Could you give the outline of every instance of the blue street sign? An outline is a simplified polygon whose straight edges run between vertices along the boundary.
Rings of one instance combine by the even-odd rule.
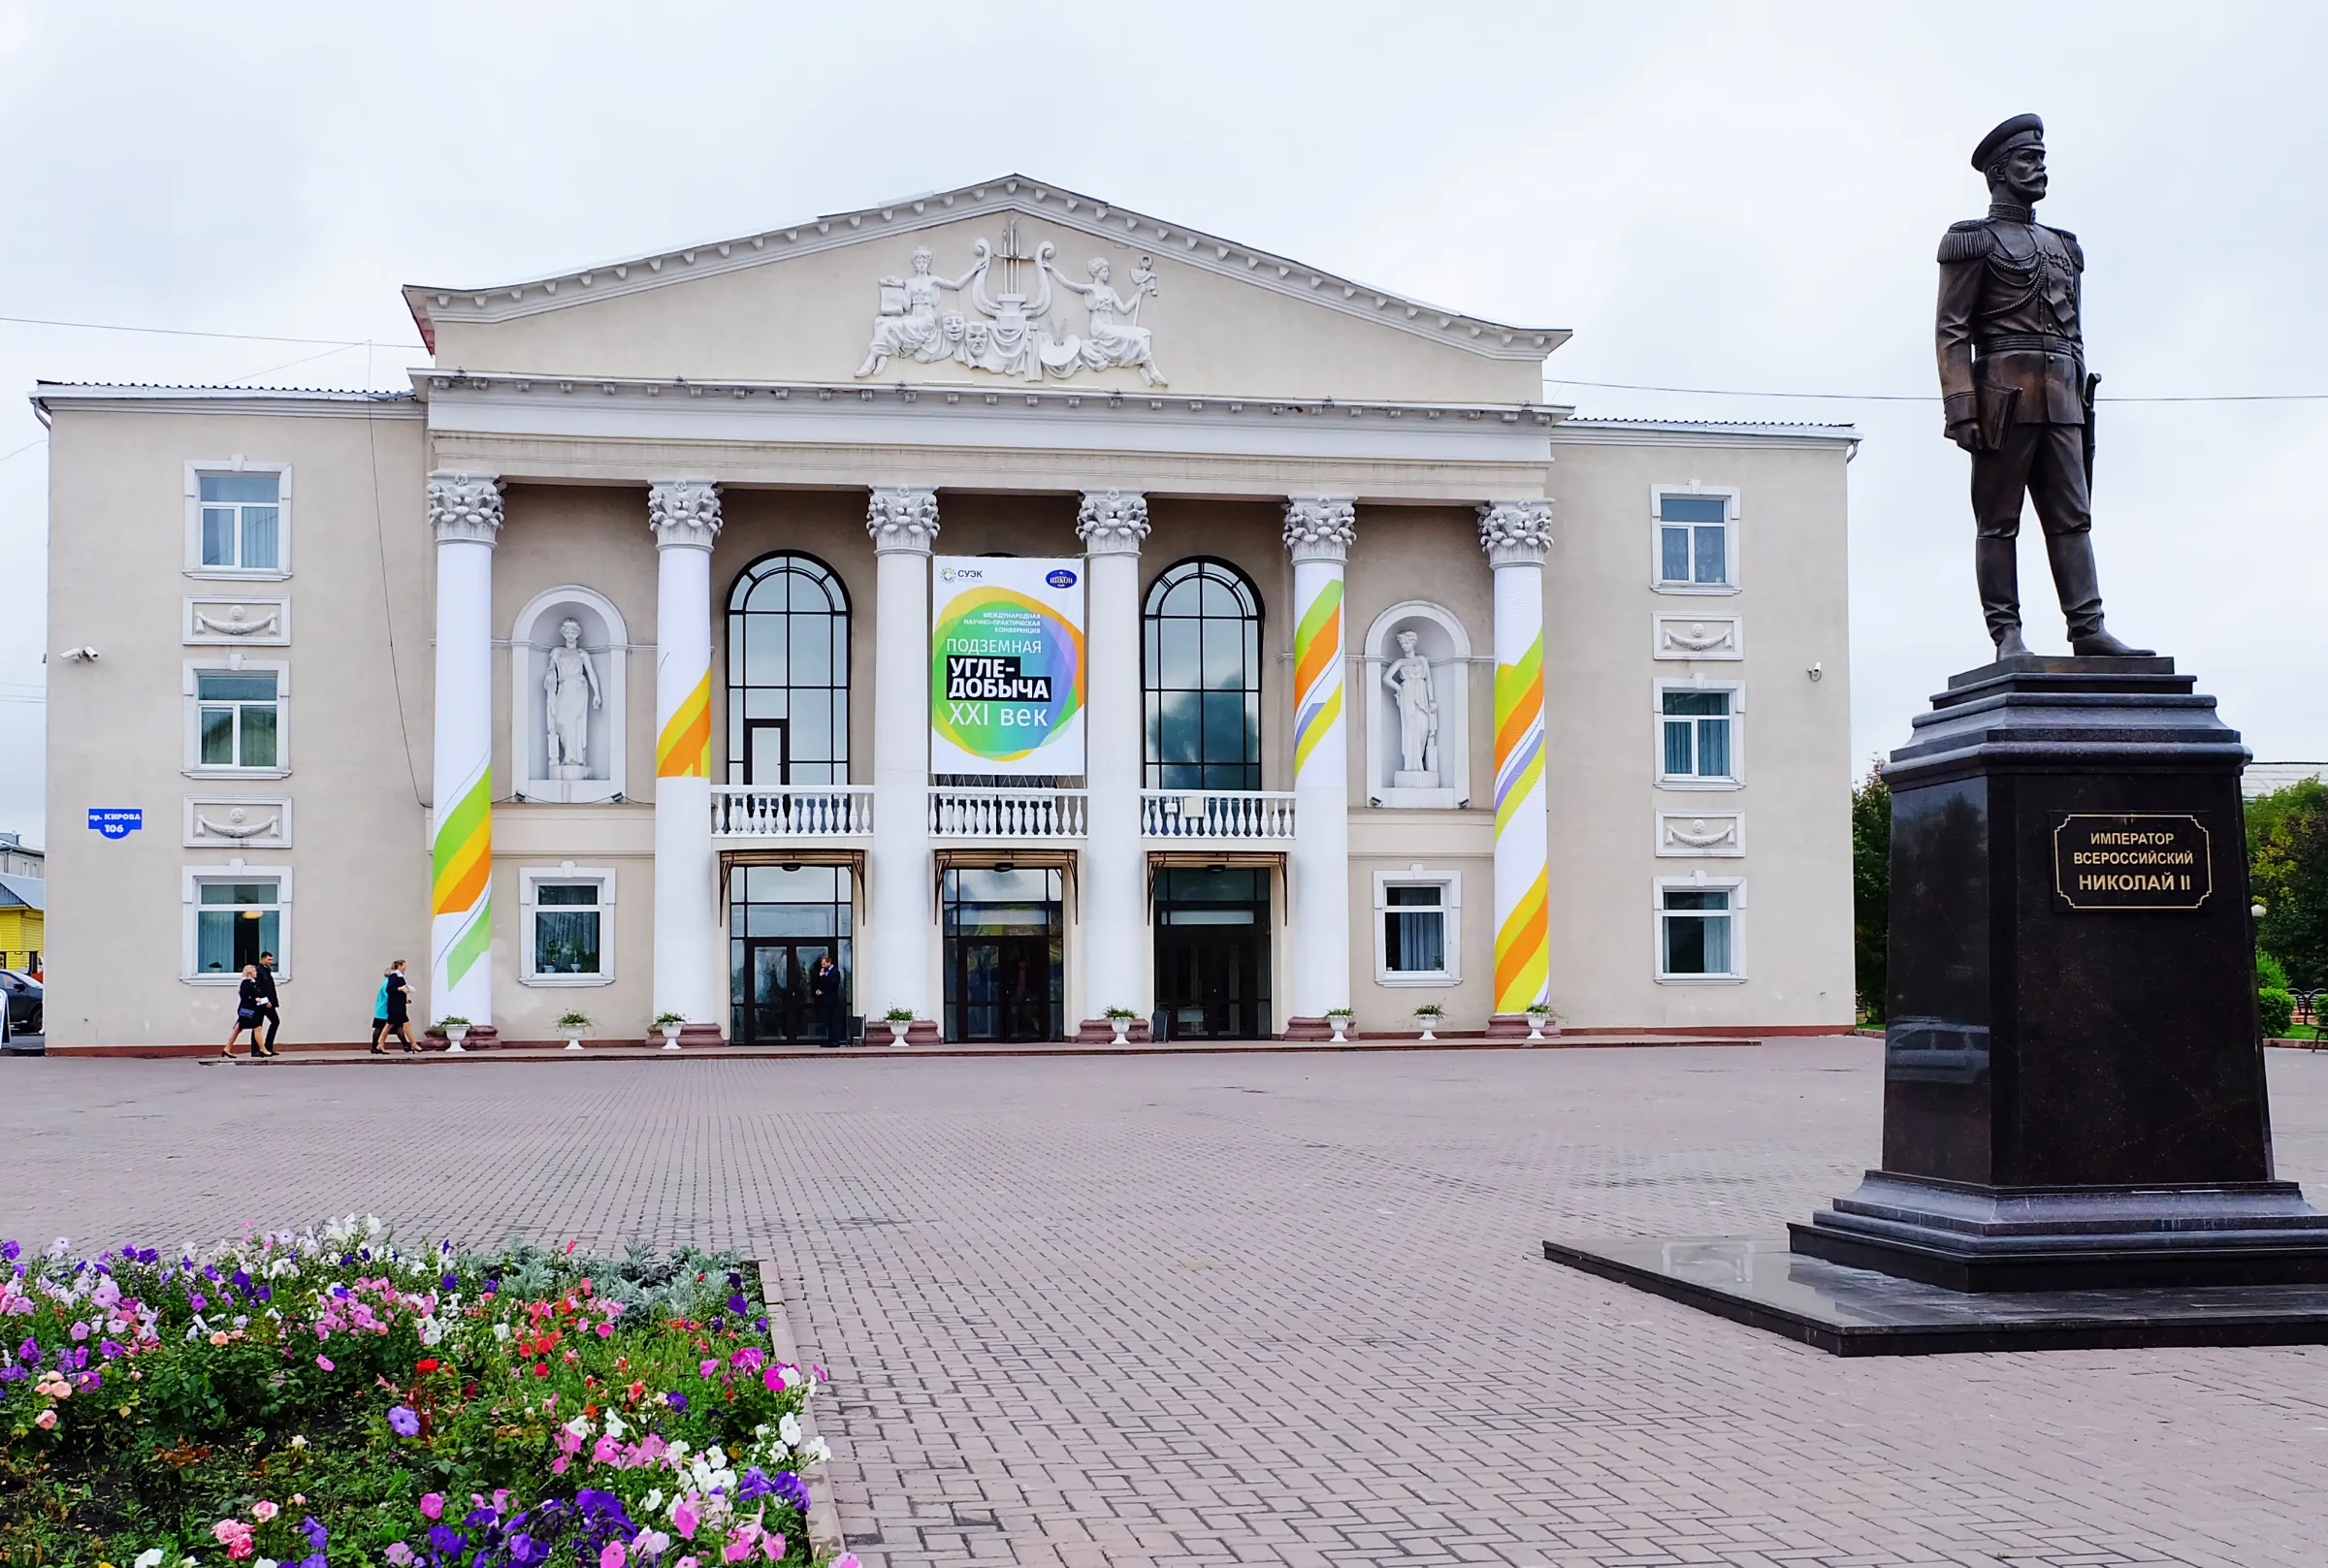
[[[117,840],[143,827],[143,809],[109,809],[91,808],[88,812],[88,827],[111,840]]]

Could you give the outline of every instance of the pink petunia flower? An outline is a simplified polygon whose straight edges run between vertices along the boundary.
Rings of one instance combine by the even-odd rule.
[[[383,1552],[384,1559],[394,1568],[409,1568],[415,1560],[415,1553],[407,1544],[400,1540],[387,1547]]]
[[[335,1363],[327,1357],[319,1355],[315,1359],[315,1362],[318,1367],[328,1372],[336,1369]]]
[[[690,1501],[682,1500],[674,1505],[671,1516],[674,1527],[683,1538],[693,1540],[701,1517]]]
[[[608,1541],[602,1549],[598,1558],[598,1568],[623,1568],[627,1555],[626,1550],[623,1544],[617,1541]]]
[[[252,1519],[262,1523],[272,1520],[279,1512],[279,1506],[269,1500],[260,1500],[251,1507]]]
[[[418,1501],[418,1507],[423,1516],[433,1520],[440,1519],[445,1501],[441,1494],[431,1492],[422,1496]]]

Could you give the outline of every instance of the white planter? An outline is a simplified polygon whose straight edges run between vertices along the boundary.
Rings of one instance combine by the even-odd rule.
[[[662,1048],[665,1050],[680,1050],[680,1036],[685,1024],[667,1024],[660,1026],[664,1038],[664,1043]]]
[[[1353,1020],[1342,1015],[1328,1014],[1327,1021],[1332,1032],[1329,1043],[1347,1043],[1347,1031]]]
[[[1523,1043],[1531,1045],[1542,1042],[1545,1038],[1542,1032],[1544,1020],[1541,1016],[1530,1014],[1529,1032]]]
[[[891,1035],[890,1044],[892,1048],[907,1048],[909,1044],[908,1034],[912,1026],[911,1021],[885,1020]]]
[[[579,1051],[584,1049],[582,1033],[566,1033],[565,1038],[566,1041],[565,1049],[570,1051]]]
[[[1423,1016],[1418,1019],[1422,1026],[1420,1040],[1426,1042],[1436,1041],[1435,1028],[1442,1019],[1437,1017]]]
[[[452,1053],[465,1054],[464,1040],[470,1026],[464,1024],[443,1026],[448,1042],[447,1050]]]
[[[1120,1018],[1108,1019],[1113,1035],[1112,1044],[1119,1046],[1128,1044],[1128,1031],[1133,1020]]]

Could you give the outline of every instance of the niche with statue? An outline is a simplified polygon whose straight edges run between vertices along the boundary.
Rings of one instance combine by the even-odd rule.
[[[1391,606],[1375,619],[1367,636],[1363,668],[1366,673],[1367,792],[1370,805],[1389,809],[1456,809],[1471,800],[1469,734],[1471,642],[1458,618],[1442,607],[1420,600]]]
[[[511,634],[512,704],[511,751],[518,797],[531,802],[582,803],[620,800],[625,793],[627,633],[620,612],[601,593],[571,584],[539,593],[519,615]]]

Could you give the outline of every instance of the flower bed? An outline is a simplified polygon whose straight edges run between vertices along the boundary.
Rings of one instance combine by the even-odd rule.
[[[36,1257],[0,1247],[0,1565],[245,1563],[251,1568],[712,1568],[731,1562],[812,1564],[802,1472],[826,1456],[799,1421],[823,1372],[772,1361],[756,1280],[736,1257],[685,1252],[596,1259],[518,1247],[488,1255],[395,1246],[379,1222],[349,1219],[314,1230],[259,1236],[199,1252],[127,1248],[81,1259],[61,1241]]]

